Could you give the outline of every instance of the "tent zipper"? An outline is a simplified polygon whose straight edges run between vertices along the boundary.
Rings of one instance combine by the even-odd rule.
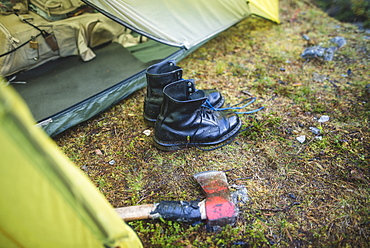
[[[12,35],[6,27],[1,23],[0,24],[0,30],[6,35],[9,42],[10,46],[8,46],[8,51],[5,53],[0,55],[0,57],[4,56],[10,53],[17,47],[20,42],[19,40],[12,36]],[[4,64],[11,60],[13,58],[7,58]]]
[[[0,22],[0,27],[3,32],[6,33],[7,37],[12,45],[13,45],[13,48],[15,48],[20,41],[13,36],[12,35],[6,27],[1,23]]]
[[[9,41],[9,45],[7,47],[8,51],[0,56],[0,58],[8,54],[10,55],[4,58],[3,65],[9,65],[13,59],[15,55],[12,51],[13,51],[16,49],[17,45],[17,43],[20,43],[20,41],[14,37],[12,35],[6,27],[1,23],[0,24],[0,32],[2,31],[7,37]],[[1,69],[0,67],[0,72],[1,74],[4,72],[2,67]]]

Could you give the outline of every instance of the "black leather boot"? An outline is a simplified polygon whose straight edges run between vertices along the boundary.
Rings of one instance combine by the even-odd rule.
[[[183,71],[181,67],[175,65],[175,61],[165,61],[155,64],[149,67],[146,72],[147,84],[147,92],[144,101],[144,119],[147,124],[153,127],[160,110],[163,99],[163,88],[170,83],[177,81],[182,79],[182,75]],[[224,98],[222,97],[221,93],[214,89],[208,89],[203,91],[204,92],[210,104],[216,108],[218,108],[222,106],[224,102]],[[192,93],[198,90],[194,87],[190,89],[194,91],[190,92]]]
[[[158,149],[166,151],[171,151],[187,147],[196,146],[206,146],[219,144],[231,138],[238,133],[242,125],[238,115],[231,111],[214,111],[202,104],[207,100],[205,93],[201,89],[191,94],[194,84],[191,80],[181,80],[165,86],[163,92],[164,94],[162,108],[155,123],[154,138],[155,144]]]

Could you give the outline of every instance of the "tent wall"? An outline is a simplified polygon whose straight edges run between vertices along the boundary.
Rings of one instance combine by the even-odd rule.
[[[0,197],[0,247],[7,247],[107,247],[142,247],[141,243],[134,231],[122,221],[108,202],[100,193],[83,173],[64,156],[42,130],[34,125],[34,121],[26,106],[12,88],[2,86],[0,81],[0,144],[6,144],[0,151]]]
[[[124,0],[86,0],[85,2],[100,10],[99,11],[108,15],[124,25],[138,31],[147,36],[158,40],[164,43],[176,46],[190,48],[209,39],[209,38],[233,25],[251,14],[247,2],[243,0],[230,0],[226,1],[222,0],[192,0],[182,1],[160,0],[155,1],[147,0],[138,1]]]

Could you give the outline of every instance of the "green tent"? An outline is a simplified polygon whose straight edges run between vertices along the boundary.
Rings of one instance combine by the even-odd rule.
[[[5,248],[18,247],[56,248],[91,247],[142,247],[140,240],[131,228],[125,224],[105,198],[82,172],[76,167],[59,151],[57,146],[44,132],[41,128],[37,127],[27,107],[15,91],[10,87],[1,86],[0,81],[0,141],[2,145],[0,151],[0,176],[0,246]]]
[[[145,0],[138,1],[122,0],[82,0],[86,5],[93,8],[96,12],[54,21],[46,20],[32,11],[27,14],[33,26],[25,23],[23,19],[14,15],[0,16],[0,43],[9,45],[0,46],[0,72],[20,94],[28,105],[33,116],[48,135],[53,136],[96,115],[136,91],[146,86],[145,70],[148,66],[163,60],[172,60],[179,61],[224,30],[252,15],[260,16],[279,23],[278,0],[211,0],[190,0],[182,1],[160,0],[155,1]],[[60,49],[54,51],[46,44],[44,36],[34,26],[54,34]],[[138,41],[134,44],[122,43],[128,33]],[[27,65],[19,66],[13,70],[3,70],[16,64],[18,60],[27,61]],[[57,0],[73,2],[77,0]],[[13,48],[14,52],[9,52],[9,47]],[[1,32],[6,27],[8,31]],[[65,37],[68,33],[72,37]]]

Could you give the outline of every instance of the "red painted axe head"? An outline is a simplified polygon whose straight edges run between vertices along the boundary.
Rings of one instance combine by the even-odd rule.
[[[222,226],[227,224],[231,224],[235,222],[237,215],[237,208],[231,199],[231,195],[229,190],[226,176],[224,172],[214,171],[206,171],[194,175],[194,177],[200,185],[204,191],[206,195],[205,206],[207,221],[208,224],[212,226]]]

